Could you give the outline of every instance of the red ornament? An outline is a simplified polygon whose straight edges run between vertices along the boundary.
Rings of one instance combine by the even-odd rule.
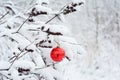
[[[65,56],[65,52],[62,48],[58,47],[54,48],[53,48],[50,55],[53,61],[58,62],[62,61]]]

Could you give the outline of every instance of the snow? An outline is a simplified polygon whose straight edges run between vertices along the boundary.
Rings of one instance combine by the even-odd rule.
[[[93,10],[95,5],[92,4],[93,0],[86,0],[84,5],[83,6],[85,7],[81,7],[80,12],[77,12],[73,14],[68,14],[70,15],[66,16],[66,20],[68,21],[67,25],[72,25],[71,27],[75,37],[76,37],[76,40],[81,44],[79,45],[84,45],[83,49],[86,49],[86,52],[83,51],[82,53],[86,53],[87,51],[87,54],[83,56],[81,53],[82,56],[80,60],[81,61],[79,64],[79,69],[80,69],[78,73],[79,76],[78,79],[72,79],[75,80],[116,80],[120,79],[120,77],[117,75],[120,75],[119,67],[119,62],[118,57],[120,56],[119,53],[119,46],[117,47],[114,46],[118,44],[114,44],[111,42],[115,41],[115,39],[113,40],[109,38],[109,40],[107,37],[107,39],[100,37],[99,44],[99,50],[96,50],[95,37],[95,24],[93,16],[94,16]],[[98,13],[102,16],[101,21],[106,22],[107,26],[108,26],[106,31],[109,30],[110,26],[113,23],[107,23],[109,22],[109,19],[103,20],[103,19],[107,17],[109,18],[108,14],[110,14],[108,11],[111,10],[111,8],[107,8],[110,9],[108,10],[103,9],[103,7],[104,6],[100,7],[99,6],[103,5],[106,7],[113,5],[111,2],[113,3],[114,1],[107,2],[99,0],[96,2],[98,2],[99,11],[100,9],[102,10]],[[66,41],[63,39],[65,45],[65,42],[69,44],[70,43],[68,42],[73,43],[71,39]],[[99,26],[101,30],[102,29],[105,28],[106,25],[102,24],[99,24],[103,27]],[[105,36],[104,31],[100,31],[100,36]],[[60,2],[58,2],[58,4],[60,3],[65,4],[64,3],[66,0],[64,2],[63,0]],[[112,17],[114,15],[112,11],[111,14]],[[115,32],[114,36],[120,33],[117,33]],[[101,14],[100,13],[100,12],[105,11],[105,13],[101,13]],[[114,20],[112,19],[114,18],[110,19],[111,21]],[[107,36],[109,35],[110,38],[110,32]],[[107,4],[107,6],[105,5],[103,4]],[[59,8],[62,6],[58,6]],[[113,6],[111,7],[115,8]],[[102,34],[101,34],[102,32],[104,33]],[[77,58],[78,60],[80,59],[78,58]],[[82,0],[77,0],[80,1]],[[94,69],[97,68],[99,69]],[[100,1],[100,5],[99,3]],[[113,30],[112,28],[111,30]],[[116,73],[115,71],[116,69]]]
[[[85,4],[85,0],[72,0],[72,2],[76,3],[80,2],[84,2]]]
[[[18,60],[20,61],[15,61],[13,65],[13,68],[17,68],[16,69],[18,68],[29,69],[32,71],[34,70],[35,66],[35,64],[29,61],[25,60]]]
[[[0,69],[8,69],[10,65],[10,63],[6,61],[2,61],[1,59],[0,64]]]
[[[43,6],[39,5],[35,5],[34,8],[36,8],[36,11],[34,11],[35,14],[38,10],[39,11],[47,12],[47,14],[53,13],[52,12],[51,8],[50,8]]]
[[[11,13],[0,19],[0,80],[9,80],[11,79],[16,80],[54,80],[120,80],[120,62],[119,58],[120,56],[119,51],[120,53],[119,45],[120,47],[119,16],[119,7],[120,0],[110,0],[109,2],[106,0],[97,0],[99,1],[91,0],[59,0],[35,0],[35,2],[31,0],[27,1],[23,0],[18,1],[14,0],[6,1],[0,0],[0,18],[5,14],[6,10],[5,5],[10,6],[16,14]],[[61,8],[61,7],[70,2],[74,2],[76,3],[80,2],[84,2],[84,5],[77,7],[77,11],[75,13],[71,13],[67,15],[61,15],[50,22],[46,24],[45,22],[52,18]],[[65,58],[60,62],[55,62],[50,58],[50,54],[51,50],[58,46],[65,50]],[[34,22],[28,22],[30,21],[25,22],[18,32],[19,33],[15,33],[23,22],[29,16],[28,12],[30,13],[32,8],[36,8],[35,13],[38,11],[44,11],[48,13],[47,15],[33,16],[30,18],[34,20]],[[54,33],[57,32],[64,34],[62,35],[57,35],[47,34],[47,30]],[[21,72],[18,71],[19,68],[25,69],[30,69],[30,73],[25,71]],[[3,70],[9,68],[9,70]],[[43,2],[46,3],[48,4],[43,4]],[[17,59],[14,61],[15,57]],[[47,46],[51,46],[50,48]],[[9,78],[7,79],[6,76]],[[97,21],[98,18],[98,23]],[[98,36],[97,34],[98,31]]]
[[[42,30],[47,31],[45,30],[50,29],[51,32],[59,32],[63,34],[64,35],[70,35],[70,31],[66,26],[62,25],[45,25],[45,28]]]

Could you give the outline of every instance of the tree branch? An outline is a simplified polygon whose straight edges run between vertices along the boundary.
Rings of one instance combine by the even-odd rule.
[[[46,24],[50,22],[58,16],[64,12],[62,12],[58,14],[54,14],[56,15],[44,23]]]
[[[18,33],[19,31],[22,27],[27,21],[31,16],[29,16],[20,26],[16,32],[14,33]]]
[[[2,75],[8,79],[10,80],[12,79],[7,76],[1,73],[0,74]]]
[[[6,16],[9,12],[8,10],[0,19],[0,20]]]
[[[57,64],[59,63],[51,63],[53,64],[49,64],[41,68],[35,68],[35,70],[43,69],[49,67],[53,65]]]

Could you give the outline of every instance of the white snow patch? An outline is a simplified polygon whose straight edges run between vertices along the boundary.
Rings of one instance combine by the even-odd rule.
[[[10,65],[10,63],[6,61],[0,61],[0,69],[8,69]]]
[[[17,68],[30,69],[32,72],[35,68],[35,64],[33,62],[25,60],[17,60],[19,61],[15,61],[13,65],[13,68],[16,68],[17,70]]]

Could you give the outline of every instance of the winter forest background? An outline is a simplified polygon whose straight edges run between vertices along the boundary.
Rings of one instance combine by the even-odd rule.
[[[119,80],[120,78],[120,59],[119,61],[120,53],[120,1],[118,0],[0,0],[0,80]],[[53,47],[54,48],[58,45],[64,49],[66,53],[65,58],[60,62],[54,62],[50,57],[50,53]],[[53,18],[53,20],[49,20]],[[77,4],[75,5],[72,4]]]

